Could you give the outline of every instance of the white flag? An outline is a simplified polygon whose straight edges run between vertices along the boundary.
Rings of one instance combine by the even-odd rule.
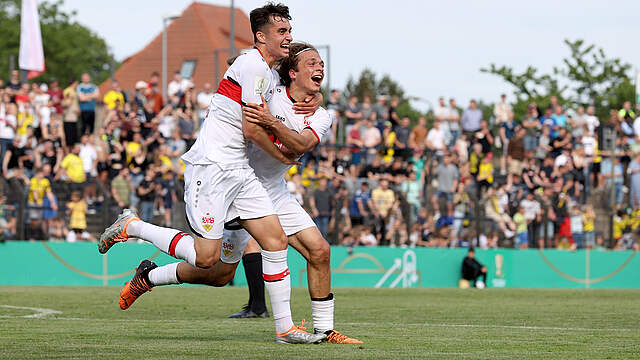
[[[44,72],[45,68],[44,56],[38,11],[38,7],[37,0],[22,0],[21,19],[20,51],[19,54],[19,67],[24,70],[30,70],[27,77],[30,79],[39,75]]]

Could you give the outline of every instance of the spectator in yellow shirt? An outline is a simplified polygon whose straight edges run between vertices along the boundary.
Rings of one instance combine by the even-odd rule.
[[[71,200],[67,204],[67,216],[69,216],[69,225],[70,231],[67,237],[67,242],[74,242],[79,239],[91,241],[95,241],[86,231],[87,226],[86,221],[86,215],[88,211],[88,207],[86,202],[79,191],[75,191],[72,193]]]
[[[51,185],[49,179],[44,176],[43,170],[41,167],[36,169],[35,176],[30,181],[28,197],[29,214],[32,229],[37,228],[39,224],[43,235],[42,239],[48,239],[48,221],[43,221],[45,218],[44,213],[45,207],[49,208],[55,212],[57,209],[57,204],[54,196],[51,190]],[[46,195],[48,201],[46,205],[44,201]]]
[[[385,179],[381,179],[379,185],[379,187],[373,190],[371,196],[375,211],[383,218],[386,218],[389,212],[395,201],[395,195],[393,190],[389,189],[389,182]]]
[[[117,109],[118,110],[123,110],[124,102],[124,97],[120,89],[118,81],[115,79],[111,79],[111,90],[106,93],[103,99],[103,101],[109,110]]]
[[[477,181],[478,183],[478,199],[480,194],[484,191],[482,190],[489,188],[493,182],[493,172],[492,153],[487,153],[485,157],[481,161],[478,167]]]
[[[587,248],[594,248],[595,244],[595,224],[594,226],[595,218],[595,213],[592,205],[588,204],[585,207],[585,212],[583,215],[583,229],[585,244]]]
[[[82,159],[78,155],[80,151],[80,144],[75,144],[72,149],[72,152],[66,155],[63,159],[61,165],[61,171],[56,175],[56,179],[57,179],[64,175],[68,181],[70,181],[72,184],[81,185],[85,182],[86,178],[83,165]],[[73,189],[79,190],[78,185]]]

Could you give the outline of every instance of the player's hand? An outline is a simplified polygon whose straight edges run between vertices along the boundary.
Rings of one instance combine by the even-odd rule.
[[[290,150],[283,144],[282,144],[279,149],[286,157],[291,159],[293,160],[297,160],[300,156],[299,154],[295,153]]]
[[[249,122],[262,126],[266,128],[272,128],[276,126],[280,121],[271,114],[265,99],[263,95],[261,95],[262,105],[260,105],[253,103],[249,103],[243,107],[243,113]]]
[[[323,99],[322,94],[318,93],[314,96],[309,96],[305,98],[303,102],[298,103],[298,102],[294,103],[292,108],[293,108],[296,114],[301,114],[307,117],[313,115],[318,108],[323,104]]]
[[[294,159],[284,156],[284,159],[280,159],[280,162],[286,165],[292,165],[301,166],[302,164],[302,163]]]

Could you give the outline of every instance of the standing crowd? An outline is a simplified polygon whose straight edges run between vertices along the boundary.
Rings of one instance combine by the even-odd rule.
[[[637,248],[633,233],[640,224],[640,123],[629,101],[620,109],[612,110],[609,119],[597,119],[594,107],[578,107],[570,113],[552,96],[549,104],[530,104],[524,117],[516,118],[504,94],[487,119],[472,99],[466,109],[460,109],[454,99],[440,98],[431,118],[421,117],[414,122],[398,114],[399,98],[383,96],[344,99],[337,89],[326,95],[326,107],[334,118],[332,129],[315,151],[302,157],[302,165],[292,167],[287,175],[288,188],[313,217],[325,238],[333,244],[447,247],[477,246],[482,247],[604,248],[609,235],[595,231],[596,209],[592,204],[613,195],[615,216],[613,227],[614,242],[608,245],[619,249]],[[143,220],[172,227],[174,205],[181,200],[181,179],[185,167],[180,157],[194,142],[214,91],[209,83],[197,91],[193,83],[176,72],[168,86],[164,102],[157,72],[135,84],[135,89],[122,89],[116,79],[109,80],[109,90],[102,95],[87,73],[61,87],[56,78],[41,84],[22,82],[15,70],[6,82],[0,80],[0,138],[3,180],[0,184],[0,225],[3,239],[17,239],[20,223],[26,230],[24,239],[92,240],[104,225],[97,213],[131,207],[138,210]],[[605,127],[617,133],[613,155],[598,146],[598,132]]]

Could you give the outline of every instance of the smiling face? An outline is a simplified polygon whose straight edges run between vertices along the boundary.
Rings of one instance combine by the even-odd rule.
[[[268,54],[276,59],[280,59],[289,55],[289,45],[292,41],[291,32],[292,28],[288,19],[277,15],[271,15],[269,23],[265,25],[261,31],[258,31],[256,35],[258,42],[264,44]]]
[[[324,77],[324,63],[317,51],[311,49],[309,50],[303,50],[298,56],[297,69],[291,69],[289,72],[292,82],[295,86],[299,87],[309,94],[313,94],[319,91]]]

